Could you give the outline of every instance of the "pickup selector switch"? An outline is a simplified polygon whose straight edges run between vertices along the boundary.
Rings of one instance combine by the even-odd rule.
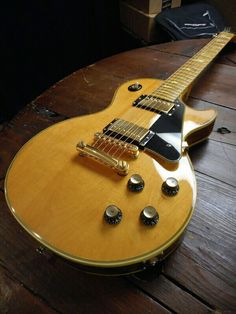
[[[170,196],[174,196],[178,193],[179,189],[179,187],[178,180],[172,177],[170,177],[166,179],[164,183],[163,181],[162,187],[162,191],[165,195]]]
[[[142,86],[139,82],[137,82],[133,84],[128,87],[128,90],[132,92],[134,92],[139,90],[143,87]]]
[[[122,218],[122,213],[120,209],[117,206],[113,205],[109,205],[105,210],[104,214],[104,218],[107,223],[110,224],[116,224],[120,223],[120,222]]]
[[[159,216],[155,208],[151,206],[146,206],[142,211],[140,215],[140,218],[143,224],[151,226],[156,225],[159,219]]]
[[[133,192],[139,192],[143,190],[145,182],[144,184],[144,182],[143,178],[138,174],[133,174],[128,181],[128,184],[127,185],[129,190]]]

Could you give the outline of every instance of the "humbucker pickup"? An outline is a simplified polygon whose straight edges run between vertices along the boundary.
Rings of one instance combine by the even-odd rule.
[[[143,95],[132,104],[142,109],[152,110],[160,112],[160,110],[165,113],[160,115],[156,121],[151,125],[149,129],[140,126],[131,122],[120,119],[115,119],[103,129],[103,134],[110,137],[135,145],[141,150],[149,151],[160,156],[165,159],[172,162],[176,162],[180,159],[182,152],[182,128],[185,106],[181,101],[177,100],[174,102],[165,101],[164,103],[159,102],[159,99],[152,95],[148,96]],[[151,103],[147,103],[149,99]]]
[[[134,144],[138,144],[139,143],[150,133],[149,129],[144,128],[133,123],[120,119],[115,119],[103,129],[103,132],[107,135],[109,135],[118,139],[122,139],[124,141],[130,142],[134,142]]]
[[[174,102],[171,102],[160,98],[154,95],[141,95],[140,97],[133,102],[133,106],[135,106],[139,108],[155,112],[160,113],[162,112],[167,113],[175,106]]]

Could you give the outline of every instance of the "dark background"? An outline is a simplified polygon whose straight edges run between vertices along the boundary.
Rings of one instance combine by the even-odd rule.
[[[122,29],[119,17],[119,0],[99,0],[73,1],[57,0],[13,1],[1,2],[0,19],[0,63],[1,73],[0,96],[0,123],[10,118],[22,107],[40,94],[60,79],[84,66],[95,62],[107,56],[127,50],[143,46],[142,42],[136,39]],[[216,6],[223,13],[228,10],[234,21],[231,7],[233,5],[236,12],[236,2],[229,1],[229,5],[225,6],[222,1],[212,0],[208,2]],[[182,4],[198,1],[183,0]]]
[[[119,18],[119,0],[107,0],[67,1],[63,0],[49,1],[9,1],[1,4],[0,19],[0,34],[1,38],[0,45],[1,67],[0,102],[0,122],[9,118],[23,106],[32,100],[42,92],[56,82],[74,71],[109,55],[140,46],[142,44],[134,39],[121,29]]]

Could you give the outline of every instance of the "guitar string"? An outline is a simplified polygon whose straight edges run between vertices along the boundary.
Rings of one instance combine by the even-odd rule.
[[[216,38],[216,40],[209,42],[208,46],[203,48],[198,54],[194,55],[194,59],[187,60],[189,61],[184,64],[184,67],[181,67],[180,70],[174,73],[173,76],[174,77],[178,74],[177,80],[178,79],[180,83],[181,82],[182,87],[177,89],[177,92],[174,98],[178,98],[179,96],[184,90],[183,86],[185,87],[186,83],[186,81],[189,86],[194,80],[201,73],[223,48],[227,43],[233,37],[232,33],[231,36],[224,36],[220,36]],[[156,95],[160,95],[160,90],[162,95],[162,93],[163,87],[165,92],[166,83],[169,85],[169,79],[164,82],[165,83],[159,87],[153,94]],[[196,59],[200,57],[199,56],[203,59],[202,64],[198,69],[196,66]],[[189,68],[186,67],[190,67],[193,72],[194,70],[194,75],[189,75]],[[212,50],[212,45],[214,49],[214,51],[212,51]],[[173,88],[172,84],[170,84],[172,89]],[[171,80],[170,83],[172,83],[173,82]],[[168,91],[167,96],[169,93],[169,91],[167,90]],[[179,74],[180,76],[180,81],[179,78]],[[183,75],[185,76],[183,79]],[[155,108],[155,104],[154,102],[154,106]]]
[[[119,139],[120,140],[125,137],[123,136],[126,135],[132,131],[130,130],[132,130],[134,134],[137,129],[138,131],[139,126],[134,127],[136,126],[134,125],[130,124],[131,126],[130,128],[126,130],[125,135],[123,132],[123,134]],[[147,95],[146,98],[145,98],[142,100],[143,104],[140,108],[141,109],[146,107],[145,99],[148,99],[149,101],[149,96],[151,95]],[[112,131],[110,135],[115,134],[115,136],[113,136],[113,140],[118,139],[119,136],[119,135]],[[125,126],[128,123],[124,119],[120,126],[120,128]],[[158,91],[160,90],[163,85],[165,85],[165,82],[162,82],[164,83],[160,85],[157,90]],[[111,144],[111,146],[107,153],[108,153],[112,150],[114,145],[112,146]],[[104,151],[108,145],[109,147],[110,143],[108,143],[107,146],[105,144]],[[102,136],[106,135],[107,132],[106,132],[102,134],[104,135]],[[101,144],[98,148],[104,144],[102,142]],[[156,91],[155,90],[153,94],[154,96]],[[117,150],[121,149],[118,146]],[[124,143],[127,141],[121,141]],[[137,119],[135,122],[137,123]],[[96,145],[96,144],[97,143],[93,144]],[[115,151],[114,155],[116,153]]]
[[[186,67],[191,67],[191,69],[195,71],[197,75],[194,75],[194,79],[190,77],[190,81],[189,83],[189,78],[187,78],[188,87],[189,86],[193,80],[201,73],[204,69],[214,58],[214,56],[209,59],[206,65],[204,61],[203,67],[200,70],[195,67],[191,66],[195,65],[196,59],[200,55],[202,56],[200,57],[205,57],[205,53],[206,54],[208,49],[212,47],[210,46],[215,46],[215,41],[212,40],[196,54],[192,58],[185,62],[183,66],[181,67],[171,75],[168,79],[155,90],[154,91],[150,96],[154,95],[155,96],[159,94],[160,96],[160,90],[162,89],[166,82],[168,83],[169,79],[176,75],[181,73],[181,78],[183,74],[188,76],[189,75],[189,71],[186,72]],[[179,97],[179,95],[183,92],[181,87],[180,91],[178,88],[178,92],[176,95],[175,99]],[[148,108],[152,108],[149,110],[155,109],[156,104],[154,102],[154,105]],[[118,148],[116,152],[114,152],[113,156],[118,152]],[[128,144],[131,144],[135,141],[133,140]],[[121,152],[119,156],[120,157],[124,152]],[[225,46],[225,42],[224,44],[223,46]],[[138,126],[137,131],[139,128]],[[146,108],[145,104],[144,105]],[[141,130],[140,133],[142,132]]]
[[[189,66],[190,63],[196,59],[197,56],[198,58],[200,54],[203,55],[206,53],[208,53],[209,52],[204,50],[209,50],[213,45],[215,48],[215,43],[214,39],[219,39],[219,36],[218,36],[213,39],[205,46],[199,51],[181,67],[168,78],[167,81],[180,72],[186,71],[185,70],[187,65]],[[211,57],[211,59],[206,65],[207,65],[213,60],[215,56],[213,57]],[[226,42],[222,45],[224,46],[220,48],[220,50],[225,46],[227,42]],[[199,73],[200,74],[205,67],[205,65],[204,66]],[[166,84],[164,84],[160,86],[160,88],[165,87],[164,85]],[[188,72],[184,74],[189,74]],[[218,51],[215,55],[217,55]]]
[[[99,142],[102,137],[109,136],[112,142],[116,140],[120,141],[124,134],[120,137],[121,134],[118,134],[118,133],[114,131],[110,131],[109,128],[103,133],[102,132],[101,138],[99,138],[97,139],[93,145],[96,146],[97,142],[98,144]],[[102,149],[105,151],[105,149],[110,147],[110,148],[106,153],[109,153],[112,148],[118,146],[115,144],[105,142],[105,145]],[[121,123],[120,122],[119,128],[125,127],[128,124],[132,124],[127,121],[123,119],[120,119]],[[100,141],[102,142],[95,148],[99,148],[103,146],[104,144],[104,142]],[[122,118],[127,115],[128,115],[129,112],[131,112],[130,108],[122,117]],[[145,105],[143,105],[139,108],[145,108]],[[123,141],[121,141],[125,144],[127,142]],[[142,112],[140,112],[140,115],[142,115]],[[132,127],[131,125],[130,130]],[[135,122],[137,122],[136,120]],[[109,146],[113,146],[111,147]],[[106,142],[106,139],[105,140]]]
[[[180,73],[185,75],[189,75],[189,71],[186,72],[186,66],[191,67],[193,63],[195,65],[196,60],[199,55],[203,58],[205,58],[206,57],[206,53],[209,55],[209,51],[212,47],[213,46],[218,48],[216,53],[216,51],[213,52],[213,56],[208,56],[207,57],[209,59],[207,63],[203,62],[202,67],[200,67],[200,71],[194,67],[191,68],[196,71],[197,75],[197,76],[194,76],[194,79],[190,77],[190,82],[188,82],[188,87],[196,78],[205,68],[214,58],[219,52],[227,43],[231,38],[227,37],[222,44],[222,39],[225,39],[223,35],[223,37],[218,35],[218,36],[213,39],[197,53],[167,79],[167,81],[172,77]],[[159,86],[151,95],[155,95],[156,91],[158,93],[160,89],[164,84],[165,86],[165,80],[164,83]],[[176,98],[180,97],[179,96],[183,91],[179,92],[181,93],[176,94]],[[155,103],[151,108],[155,109]],[[121,156],[124,152],[125,151],[122,151],[119,156]],[[117,153],[118,149],[113,154],[113,156]],[[135,141],[133,140],[128,144],[133,144],[131,143]],[[220,44],[220,49],[219,47]]]
[[[203,58],[206,52],[210,53],[207,50],[213,46],[215,47],[215,42],[216,41],[212,40],[196,54],[190,59],[181,67],[168,78],[167,81],[173,76],[178,74],[181,73],[181,75],[189,75],[188,70],[186,73],[186,64],[189,68],[190,67],[194,64],[195,65],[196,58],[197,58],[200,54]],[[190,85],[193,80],[200,74],[204,69],[214,58],[217,53],[214,52],[214,56],[210,58],[210,61],[205,64],[205,61],[201,70],[192,67],[197,73],[197,76],[194,76],[194,79],[190,78],[190,82],[187,81],[188,85]],[[134,126],[132,125],[125,133],[130,133],[131,130],[134,129],[133,135],[134,133],[137,137],[137,133],[134,132],[137,130],[141,127],[137,126],[135,131],[135,124]],[[162,88],[166,81],[165,81],[151,94],[147,96],[151,96],[156,94],[154,93],[158,93],[161,88]],[[178,98],[182,91],[182,89],[180,93],[179,90],[175,98]],[[119,147],[115,152],[114,151],[112,156],[113,156],[119,151]],[[152,109],[150,110],[155,109],[155,102],[154,105],[150,107]],[[126,151],[122,150],[119,156],[120,156]],[[129,144],[132,144],[135,140],[134,138]],[[145,100],[143,106],[146,107]],[[226,42],[222,45],[225,46]],[[123,134],[121,138],[124,137],[124,134]],[[138,133],[142,133],[142,129],[141,131]],[[217,35],[217,39],[219,38]],[[217,44],[219,43],[217,40]],[[148,99],[149,101],[149,97],[147,97]],[[112,148],[108,151],[109,152]],[[123,141],[126,142],[126,141],[127,140]],[[222,46],[221,49],[223,48]]]
[[[180,73],[183,75],[190,74],[185,72],[186,64],[188,67],[192,66],[195,62],[196,57],[200,54],[204,55],[205,50],[215,44],[215,43],[214,39],[222,38],[218,34],[218,36],[213,39],[204,47],[190,59],[181,67],[176,71],[165,81],[156,89],[150,94],[145,97],[142,101],[143,105],[139,106],[139,109],[144,109],[147,105],[146,100],[149,100],[150,95],[151,96],[156,96],[156,92],[158,94],[162,93],[162,89],[164,86],[164,92],[166,83],[170,83],[168,82],[175,74],[175,76]],[[128,124],[130,124],[130,128],[129,128],[124,132],[120,138],[119,135],[112,131],[110,135],[115,134],[113,137],[114,141],[117,138],[120,142],[129,132],[131,139],[133,134],[137,135],[136,131],[140,129],[139,125],[137,125],[137,121],[138,123],[143,117],[143,113],[138,120],[137,118],[133,126],[132,124],[128,122]],[[108,153],[114,148],[112,147],[117,147],[117,145],[113,145],[109,143],[103,147],[104,151],[108,146],[112,145],[111,146],[107,153]],[[156,104],[155,103],[150,107],[149,105],[149,110],[145,110],[145,114],[147,112],[155,109]],[[126,143],[131,144],[136,140],[134,139],[128,143],[126,139],[125,140],[121,142]],[[123,123],[121,123],[120,127],[124,127],[127,123],[124,119]],[[111,156],[115,156],[115,154],[120,150],[119,146]],[[121,151],[119,157],[128,149],[126,148]],[[199,74],[203,71],[206,65],[204,65],[202,70],[201,70]],[[103,136],[107,134],[106,130],[102,135]],[[99,139],[94,143],[94,147],[96,144],[100,139]],[[96,148],[98,148],[104,144],[102,143]],[[181,92],[177,94],[176,99],[181,93]],[[214,58],[214,57],[208,62],[209,64]],[[190,78],[191,80],[189,85],[191,84],[192,78]],[[139,133],[139,134],[142,133],[142,129]],[[196,67],[192,69],[196,70]]]
[[[122,138],[123,138],[125,134],[124,134],[120,137],[119,137],[120,135],[113,131],[112,130],[110,134],[109,132],[111,131],[109,129],[103,133],[102,136],[102,137],[105,135],[112,136],[111,139],[112,141],[116,140],[120,140],[122,136]],[[123,120],[119,126],[120,128],[125,127],[127,123],[130,124],[131,126],[125,133],[129,131],[133,128],[132,127],[140,127],[136,125],[131,125],[133,123],[130,120],[129,122],[124,119],[119,119],[122,121]],[[126,111],[126,113],[122,115],[122,118],[123,118],[128,115],[129,111],[131,113],[132,106],[130,109]],[[104,150],[111,145],[113,144],[107,143],[103,149]],[[145,108],[145,104],[142,104],[139,108],[143,109]],[[99,148],[104,144],[103,142],[96,147]],[[98,143],[100,139],[98,139],[94,144],[94,146]],[[105,153],[109,153],[110,151],[113,147],[112,147]],[[144,115],[143,114],[142,110],[140,113],[140,116]],[[143,99],[144,101],[148,96],[148,95]],[[125,144],[127,143],[125,141],[121,141]],[[136,124],[138,120],[136,120],[135,122]],[[117,145],[113,145],[114,147]],[[131,123],[129,123],[130,121]]]
[[[120,140],[123,138],[129,133],[137,135],[138,135],[142,132],[142,130],[137,134],[136,131],[140,130],[140,126],[136,124],[138,123],[136,122],[140,122],[144,115],[146,115],[146,116],[151,113],[148,111],[152,111],[152,109],[154,109],[155,104],[152,106],[148,106],[150,110],[145,110],[145,112],[143,112],[140,118],[136,120],[134,125],[131,125],[131,127],[127,129],[125,133],[124,132],[121,138],[120,136]],[[153,93],[148,95],[143,99],[142,100],[141,106],[139,106],[139,109],[145,109],[147,106],[147,104],[146,99],[148,102],[151,97],[149,97],[155,95],[155,92],[159,92],[160,88],[165,84],[165,80]],[[119,149],[118,147],[117,151],[114,152],[113,155],[114,156]],[[135,141],[133,140],[129,143],[131,144]],[[159,117],[156,114],[157,118]],[[111,148],[108,152],[110,152]],[[127,141],[122,141],[125,142]],[[123,153],[122,151],[121,154]],[[132,122],[134,122],[133,120]],[[143,120],[144,122],[144,119]]]
[[[125,135],[132,130],[134,134],[134,132],[140,127],[138,125],[134,126],[140,121],[139,119],[135,121],[132,122],[135,122],[134,125],[133,125],[129,124],[132,126],[128,129],[127,129],[125,133],[120,137],[119,138],[120,134],[116,134],[116,132],[112,132],[109,134],[109,130],[105,131],[102,135],[101,137],[105,137],[106,135],[110,135],[112,136],[111,138],[113,141],[117,139],[121,140],[124,136]],[[145,100],[149,100],[149,96],[152,94],[148,95],[143,99],[142,100],[142,105],[138,107],[141,109],[145,109],[146,105]],[[104,151],[107,147],[111,146],[107,153],[109,153],[112,148],[113,150],[113,148],[112,144],[109,143],[108,142],[106,146],[106,142],[105,141],[105,145],[103,148]],[[124,121],[120,124],[120,128],[125,127],[127,123],[127,121],[123,120]],[[148,112],[146,109],[145,112],[141,112],[140,110],[140,113],[141,119],[145,113],[147,117]],[[96,147],[98,148],[102,147],[104,144],[104,142],[102,140],[101,143]],[[165,81],[163,81],[163,83],[157,88],[158,92],[159,90],[165,83]],[[99,138],[98,138],[93,145],[96,146],[100,140]],[[175,73],[179,71],[181,69],[178,69]],[[169,80],[172,75],[167,79]],[[122,141],[125,143],[126,143],[126,141]],[[154,92],[156,91],[155,89]]]

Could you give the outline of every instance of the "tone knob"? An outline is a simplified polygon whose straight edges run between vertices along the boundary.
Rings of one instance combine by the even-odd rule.
[[[144,186],[144,181],[142,177],[138,174],[133,174],[128,181],[128,184],[127,185],[129,190],[133,192],[139,192],[143,190]]]
[[[159,219],[159,216],[155,208],[151,206],[146,206],[142,211],[140,215],[141,221],[144,223],[142,224],[153,226],[151,225],[156,225]]]
[[[107,223],[110,224],[116,224],[120,223],[120,222],[122,218],[122,213],[120,209],[117,206],[113,205],[109,205],[105,210],[104,214],[104,218]]]
[[[174,196],[178,193],[179,189],[179,187],[178,180],[172,177],[168,177],[170,178],[167,178],[165,182],[163,182],[162,187],[162,191],[165,195],[170,196]]]

